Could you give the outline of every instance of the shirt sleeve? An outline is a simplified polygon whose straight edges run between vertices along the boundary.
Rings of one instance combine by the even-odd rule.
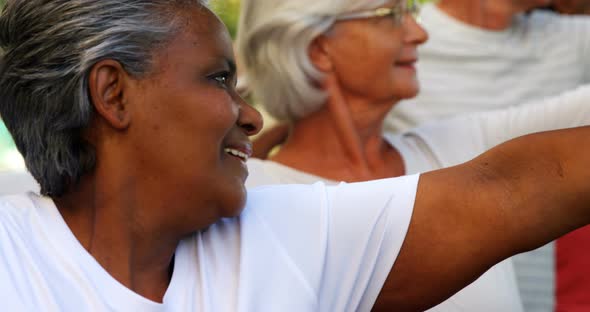
[[[398,255],[407,233],[413,210],[418,182],[418,175],[352,184],[344,184],[326,188],[325,228],[327,233],[325,251],[323,259],[323,277],[319,291],[319,311],[370,311]]]
[[[469,160],[497,145],[514,138],[531,133],[582,126],[590,124],[590,85],[585,85],[573,90],[556,96],[514,107],[498,110],[465,115],[434,123],[414,130],[426,143],[441,162],[439,165],[445,167],[455,165]]]
[[[566,33],[576,45],[577,51],[578,61],[583,70],[583,79],[581,83],[590,83],[590,58],[588,57],[590,54],[590,17],[583,15],[573,15],[567,17]]]
[[[315,300],[315,311],[370,311],[400,250],[406,235],[412,214],[419,175],[403,177],[350,184],[344,183],[333,186],[327,186],[321,182],[311,185],[267,186],[250,191],[249,196],[256,205],[246,215],[256,214],[257,228],[267,228],[267,234],[257,236],[257,248],[262,244],[263,239],[275,241],[280,246],[266,249],[275,250],[271,258],[286,263],[283,267],[297,271],[294,275],[301,276]],[[273,264],[265,263],[265,273],[273,270]]]

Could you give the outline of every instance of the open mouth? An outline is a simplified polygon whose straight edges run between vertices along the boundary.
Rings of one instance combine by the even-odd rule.
[[[243,152],[233,148],[224,148],[224,151],[228,154],[236,157],[241,159],[244,162],[248,160],[249,156],[249,155]]]
[[[409,67],[413,67],[415,65],[416,61],[417,60],[409,60],[405,61],[400,61],[395,63],[399,66]]]

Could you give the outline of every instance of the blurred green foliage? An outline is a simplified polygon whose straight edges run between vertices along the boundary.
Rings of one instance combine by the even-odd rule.
[[[209,3],[212,9],[223,21],[226,25],[232,37],[235,37],[239,16],[240,0],[213,0]]]

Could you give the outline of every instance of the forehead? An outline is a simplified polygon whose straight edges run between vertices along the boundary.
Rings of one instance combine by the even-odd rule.
[[[179,14],[179,31],[163,50],[158,55],[168,59],[189,57],[197,60],[201,60],[205,61],[211,58],[225,58],[233,60],[232,40],[225,26],[213,12],[204,7],[192,8]]]

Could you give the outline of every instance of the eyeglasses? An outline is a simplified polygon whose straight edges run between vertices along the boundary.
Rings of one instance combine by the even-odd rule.
[[[393,7],[387,8],[383,7],[372,10],[356,12],[346,14],[336,17],[336,21],[340,21],[358,19],[376,18],[387,17],[391,17],[396,24],[401,24],[403,21],[405,16],[409,14],[416,18],[420,10],[420,3],[416,0],[401,0]]]

